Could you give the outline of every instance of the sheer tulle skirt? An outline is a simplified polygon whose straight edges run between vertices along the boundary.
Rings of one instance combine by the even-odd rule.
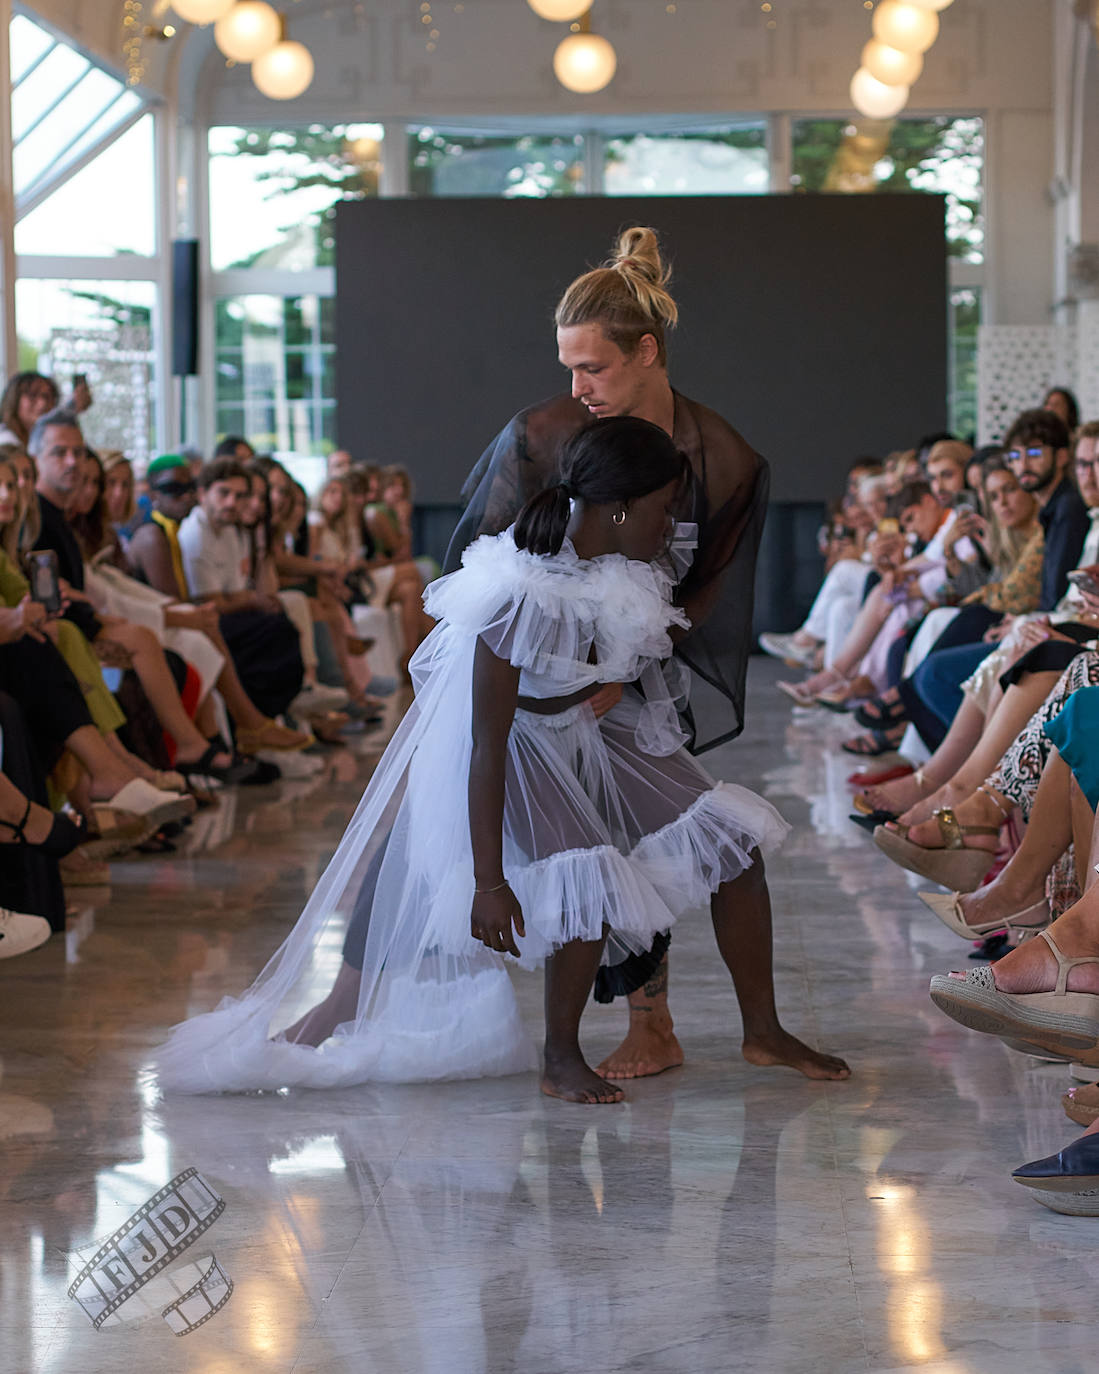
[[[368,1081],[421,1081],[512,1073],[535,1067],[534,1048],[519,1018],[505,957],[487,950],[468,933],[474,883],[468,824],[467,792],[471,744],[470,697],[473,645],[435,632],[413,660],[418,694],[382,760],[333,859],[293,931],[248,993],[177,1027],[155,1058],[165,1091],[204,1092],[299,1086],[332,1087]],[[685,911],[702,906],[719,885],[744,871],[756,846],[767,852],[789,829],[772,806],[746,789],[715,781],[683,750],[662,756],[644,754],[635,741],[643,700],[627,688],[621,703],[598,722],[586,704],[554,717],[518,711],[510,737],[506,783],[504,868],[526,918],[521,965],[534,968],[566,941],[597,939],[609,927],[607,960],[643,951]],[[342,962],[362,967],[355,1011],[319,1049],[289,1043],[279,1034],[326,995]]]

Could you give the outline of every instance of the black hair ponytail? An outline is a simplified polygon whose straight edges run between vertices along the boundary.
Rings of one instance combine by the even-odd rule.
[[[557,482],[529,499],[516,520],[513,533],[516,546],[535,554],[556,554],[561,550],[571,512],[570,495],[564,483]]]
[[[684,481],[689,465],[665,430],[644,420],[628,416],[598,418],[567,439],[560,452],[557,481],[530,499],[517,517],[513,533],[516,546],[535,554],[556,554],[562,547],[570,516],[573,497],[589,505],[624,503],[646,495],[676,481]]]

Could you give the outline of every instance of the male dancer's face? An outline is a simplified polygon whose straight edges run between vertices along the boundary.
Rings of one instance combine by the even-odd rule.
[[[657,360],[656,342],[652,335],[644,335],[633,355],[628,355],[606,336],[600,324],[585,324],[561,327],[557,332],[559,360],[572,376],[572,396],[586,405],[593,418],[638,414],[656,377],[664,373]]]

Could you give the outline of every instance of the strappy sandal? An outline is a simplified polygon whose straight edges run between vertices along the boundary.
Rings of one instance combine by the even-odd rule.
[[[1058,947],[1049,928],[1039,932],[1058,964],[1054,991],[1014,995],[998,990],[991,965],[969,970],[962,976],[935,974],[930,983],[930,998],[943,1012],[962,1025],[984,1033],[1021,1039],[1062,1052],[1091,1050],[1099,1046],[1099,994],[1067,991],[1067,980],[1072,968],[1099,963],[1099,956],[1065,957]]]
[[[871,731],[867,734],[856,736],[842,743],[841,748],[846,752],[861,757],[875,757],[896,751],[903,737],[905,726],[901,725],[888,731]]]
[[[878,697],[859,707],[854,714],[858,724],[870,730],[881,730],[907,721],[908,713],[906,705],[898,695],[895,701],[886,703],[882,697]]]
[[[13,839],[7,842],[34,849],[44,854],[61,859],[71,853],[87,839],[87,833],[83,825],[78,825],[68,816],[60,812],[54,813],[51,828],[45,839],[39,842],[31,842],[24,831],[30,815],[33,801],[26,797],[26,807],[18,824],[0,818],[0,825],[13,831]]]
[[[970,892],[976,888],[995,861],[995,855],[988,850],[965,847],[965,836],[987,835],[998,836],[1001,827],[964,825],[959,823],[952,808],[937,808],[931,815],[937,821],[944,844],[942,848],[926,848],[908,839],[909,825],[894,822],[895,830],[880,825],[874,832],[874,842],[883,853],[899,866],[958,892]]]
[[[1018,944],[1039,933],[1051,922],[1050,906],[1045,899],[1009,916],[975,924],[966,923],[959,899],[963,892],[955,891],[949,894],[922,892],[917,894],[922,902],[954,933],[965,939],[974,940],[996,930],[1007,930]]]

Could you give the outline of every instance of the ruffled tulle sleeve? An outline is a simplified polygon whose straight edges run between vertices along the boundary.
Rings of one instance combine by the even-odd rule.
[[[671,656],[670,627],[689,625],[683,612],[671,604],[671,578],[657,566],[612,555],[581,561],[567,542],[557,555],[536,555],[517,548],[509,530],[497,536],[482,536],[463,552],[462,569],[431,584],[425,594],[425,608],[432,617],[468,634],[479,636],[498,655],[535,677],[543,677],[559,685],[563,693],[587,682],[632,682],[650,662]]]

